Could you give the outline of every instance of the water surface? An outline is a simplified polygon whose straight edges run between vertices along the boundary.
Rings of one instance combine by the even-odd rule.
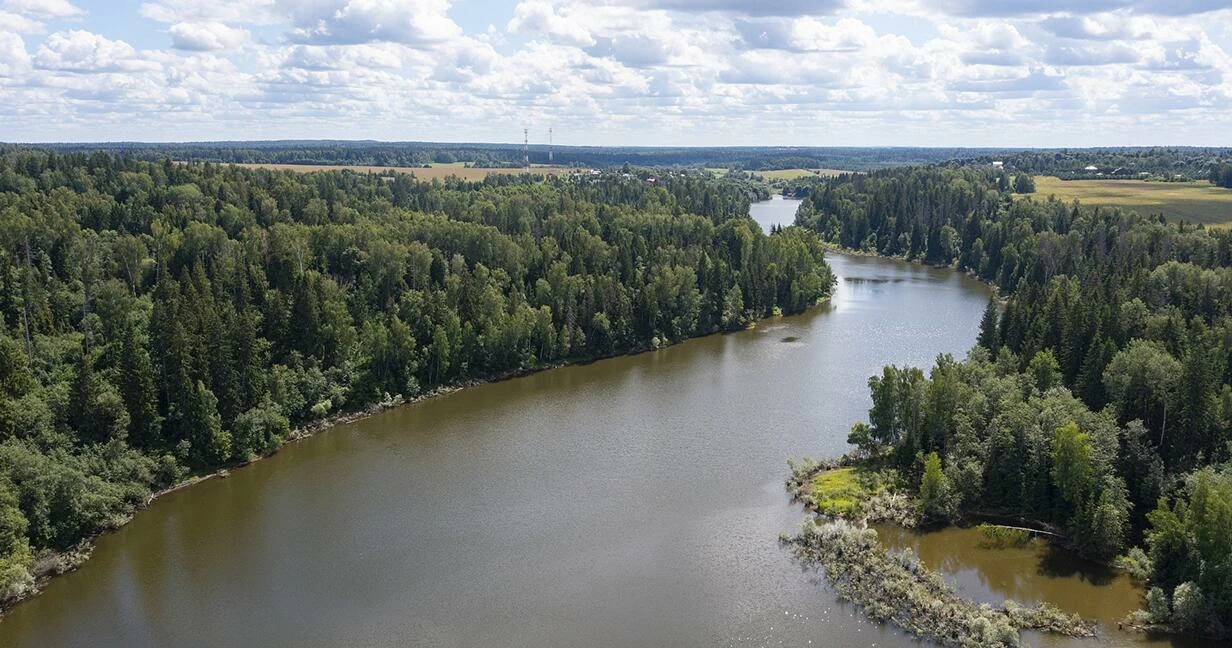
[[[750,216],[761,225],[762,229],[768,232],[772,225],[788,226],[795,223],[795,215],[801,200],[797,198],[786,198],[781,195],[772,195],[771,199],[753,203],[750,207]]]

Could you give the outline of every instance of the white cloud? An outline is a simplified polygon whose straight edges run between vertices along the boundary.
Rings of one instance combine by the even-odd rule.
[[[1070,145],[1163,141],[1218,144],[1232,129],[1232,11],[1201,0],[1151,3],[1145,0],[1022,0],[1012,3],[971,0],[770,0],[760,3],[713,0],[521,0],[490,27],[463,29],[449,0],[146,0],[131,20],[150,34],[124,42],[95,19],[104,0],[0,2],[0,139],[148,139],[298,137],[509,140],[524,126],[554,125],[559,140],[580,143],[734,144],[747,143]],[[72,17],[74,31],[55,23]],[[34,5],[64,14],[37,13]]]
[[[558,42],[580,46],[588,46],[596,44],[594,38],[585,27],[568,17],[557,14],[555,6],[545,0],[524,0],[515,7],[514,15],[505,28],[510,32],[541,35]]]
[[[156,68],[157,64],[142,60],[134,48],[125,42],[112,40],[91,32],[80,30],[53,33],[38,50],[34,58],[37,68],[70,72],[108,72],[145,70]]]
[[[84,14],[82,10],[67,0],[6,0],[3,6],[7,9],[17,13],[40,18],[54,19],[75,17]]]
[[[10,32],[0,32],[0,77],[9,77],[26,70],[30,67],[30,58],[22,38],[17,34]]]
[[[176,49],[199,51],[223,50],[239,47],[249,40],[249,34],[246,30],[228,26],[222,23],[214,22],[197,23],[179,22],[172,25],[169,29],[173,45]]]
[[[224,23],[269,24],[277,22],[279,13],[278,0],[157,0],[143,3],[140,8],[140,15],[155,21],[170,24],[184,22],[195,23],[218,22]]]
[[[31,34],[43,33],[45,29],[42,23],[18,14],[5,11],[0,11],[0,31],[7,32]]]
[[[291,12],[297,27],[290,32],[291,39],[297,42],[328,44],[351,44],[375,42],[396,42],[418,46],[436,44],[462,35],[462,29],[448,16],[449,0],[347,0],[340,2],[320,2],[295,7]]]

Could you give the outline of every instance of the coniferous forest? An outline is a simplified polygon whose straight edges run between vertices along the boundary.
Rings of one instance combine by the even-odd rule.
[[[943,355],[930,370],[892,366],[868,380],[873,402],[868,424],[857,423],[849,438],[870,461],[887,464],[920,489],[924,514],[938,522],[973,515],[1011,516],[1062,532],[1071,546],[1089,558],[1122,564],[1149,581],[1148,620],[1185,632],[1225,637],[1232,633],[1232,419],[1232,233],[1151,218],[1113,208],[1066,204],[1053,200],[1014,200],[992,170],[920,168],[839,177],[814,188],[796,220],[843,247],[959,267],[998,287],[1007,298],[1004,305],[991,301],[981,324],[978,347],[965,362]]]
[[[698,335],[739,328],[770,314],[799,312],[829,294],[833,282],[818,235],[799,227],[766,234],[748,216],[749,186],[695,174],[589,174],[558,178],[494,176],[483,182],[418,183],[409,177],[338,172],[309,174],[13,149],[0,158],[0,600],[21,596],[33,586],[33,577],[56,569],[57,558],[100,530],[120,524],[157,489],[274,451],[296,428],[334,415],[429,393],[439,388],[574,361],[650,349]]]

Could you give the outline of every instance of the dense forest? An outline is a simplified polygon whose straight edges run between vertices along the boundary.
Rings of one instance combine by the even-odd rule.
[[[1221,187],[1232,189],[1232,164],[1221,164],[1211,168],[1209,175],[1209,180],[1214,184]]]
[[[306,174],[17,149],[0,157],[0,600],[21,596],[33,586],[33,577],[56,569],[57,557],[100,530],[119,524],[157,490],[184,478],[270,453],[300,425],[374,404],[390,404],[446,386],[573,361],[648,349],[696,335],[737,328],[774,313],[800,311],[827,295],[834,284],[818,236],[803,228],[787,228],[768,236],[749,218],[747,186],[714,178],[660,173],[655,183],[618,173],[555,178],[492,176],[482,182],[419,183],[408,177],[337,172]]]
[[[1181,631],[1228,637],[1232,631],[1232,440],[1232,232],[1165,222],[1116,209],[1038,200],[1012,200],[994,170],[922,168],[843,176],[814,189],[796,220],[844,247],[956,266],[998,286],[1009,297],[1003,309],[991,302],[980,325],[979,346],[965,362],[942,356],[929,371],[891,366],[869,380],[873,401],[868,423],[857,423],[849,437],[861,453],[891,466],[919,488],[926,514],[937,520],[976,515],[1022,516],[1062,532],[1080,554],[1103,561],[1116,559],[1150,580],[1149,619]]]

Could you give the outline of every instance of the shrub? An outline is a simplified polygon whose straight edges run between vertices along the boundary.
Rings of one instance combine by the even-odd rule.
[[[1167,596],[1161,588],[1157,587],[1152,587],[1147,594],[1147,610],[1150,622],[1160,624],[1169,622],[1171,612]]]
[[[1025,546],[1030,540],[1030,534],[1027,530],[1011,528],[1005,526],[982,523],[978,528],[985,540],[980,544],[992,547],[1001,548]]]
[[[1135,546],[1130,548],[1125,555],[1116,558],[1115,563],[1117,567],[1125,570],[1137,581],[1144,582],[1150,579],[1153,567],[1149,556],[1139,547]]]
[[[1177,586],[1173,595],[1173,622],[1179,628],[1186,631],[1200,631],[1205,629],[1207,613],[1205,597],[1198,585],[1190,581]]]

